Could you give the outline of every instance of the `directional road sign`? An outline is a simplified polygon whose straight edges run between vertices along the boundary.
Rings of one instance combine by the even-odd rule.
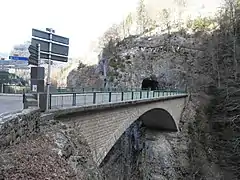
[[[32,45],[30,45],[28,49],[30,54],[28,62],[29,64],[38,66],[38,47],[36,47]]]
[[[37,58],[38,54],[38,48],[32,45],[30,45],[28,49],[29,52],[32,56],[36,56]]]
[[[26,61],[28,61],[28,57],[12,56],[9,56],[9,59],[12,60]]]
[[[49,59],[56,61],[66,62],[68,61],[69,43],[69,38],[64,37],[54,34],[50,32],[37,30],[38,29],[32,29],[32,40],[31,44],[36,47],[38,43],[39,44],[40,44],[41,49],[40,58],[43,59]]]

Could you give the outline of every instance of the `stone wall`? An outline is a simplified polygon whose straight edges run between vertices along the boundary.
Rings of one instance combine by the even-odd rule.
[[[3,115],[5,116],[0,117],[0,148],[1,148],[17,143],[21,140],[26,140],[26,138],[30,137],[40,131],[40,111],[36,109],[26,109],[21,112],[13,114]]]

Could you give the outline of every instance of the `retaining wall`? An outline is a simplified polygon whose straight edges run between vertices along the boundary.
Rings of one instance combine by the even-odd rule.
[[[0,148],[2,148],[8,146],[12,144],[17,143],[21,140],[24,140],[29,137],[33,135],[38,133],[40,130],[40,111],[37,109],[26,109],[22,111],[17,113],[5,115],[0,116]]]

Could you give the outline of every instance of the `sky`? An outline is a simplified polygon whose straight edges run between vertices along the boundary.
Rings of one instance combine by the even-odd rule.
[[[49,27],[55,29],[56,34],[70,38],[70,46],[69,53],[70,57],[79,57],[87,51],[92,41],[96,40],[111,24],[119,22],[124,19],[129,12],[136,10],[137,0],[1,0],[0,21],[1,28],[0,29],[0,52],[9,53],[14,45],[22,43],[31,39],[31,29],[36,28],[44,31],[46,27]],[[196,10],[200,8],[202,3],[205,3],[205,7],[209,8],[213,8],[217,6],[220,0],[189,0],[193,7],[191,8],[192,12],[196,13]],[[162,0],[156,0],[165,3],[168,1]]]
[[[0,29],[0,52],[9,52],[15,44],[20,44],[31,39],[31,29],[36,28],[44,31],[46,27],[49,27],[55,29],[55,33],[70,38],[70,47],[69,52],[70,56],[78,56],[88,48],[91,40],[94,40],[102,34],[110,25],[123,19],[128,12],[135,9],[137,0],[1,0],[0,21],[1,28]]]

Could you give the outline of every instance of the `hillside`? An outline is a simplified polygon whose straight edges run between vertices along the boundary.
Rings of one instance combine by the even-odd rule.
[[[190,21],[184,26],[180,28],[173,28],[169,22],[165,29],[152,26],[146,24],[139,25],[141,30],[139,34],[121,37],[113,27],[105,34],[103,40],[105,40],[101,55],[108,60],[108,79],[110,87],[139,87],[142,79],[153,74],[166,84],[172,87],[182,88],[187,87],[187,93],[193,94],[190,98],[192,102],[198,101],[198,106],[195,117],[189,127],[191,142],[189,152],[191,168],[190,176],[195,179],[208,179],[211,173],[219,169],[219,176],[215,179],[239,179],[240,175],[238,170],[240,161],[239,146],[239,105],[240,71],[239,67],[240,51],[240,1],[227,1],[215,17],[200,17]],[[69,74],[68,78],[80,82],[75,84],[73,80],[69,85],[74,86],[85,86],[82,76],[85,74],[85,78],[94,74],[94,79],[100,79],[99,71],[85,71],[92,68],[87,66],[74,71],[74,74]],[[208,161],[212,166],[206,169],[204,161]],[[102,71],[101,62],[96,69]],[[89,81],[87,85],[96,86]]]

